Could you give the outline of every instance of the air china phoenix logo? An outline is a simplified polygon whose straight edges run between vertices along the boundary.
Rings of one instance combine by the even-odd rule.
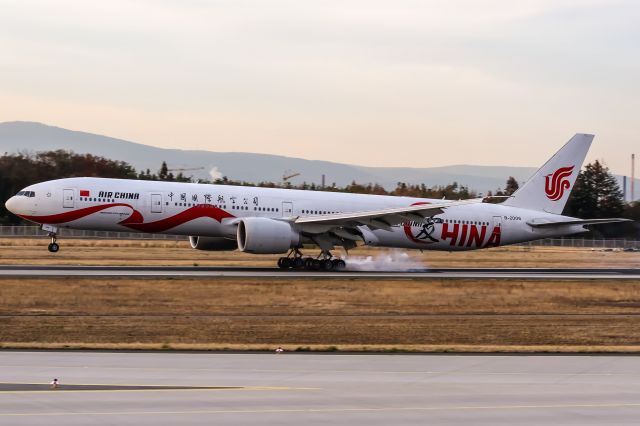
[[[568,179],[572,173],[575,166],[569,167],[561,167],[552,174],[545,176],[545,191],[547,198],[553,201],[558,201],[563,197],[565,190],[569,189],[571,186]]]

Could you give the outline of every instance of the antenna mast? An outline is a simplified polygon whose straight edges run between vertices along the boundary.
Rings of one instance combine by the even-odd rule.
[[[635,184],[635,154],[631,154],[631,202],[635,201],[635,194],[634,190]]]

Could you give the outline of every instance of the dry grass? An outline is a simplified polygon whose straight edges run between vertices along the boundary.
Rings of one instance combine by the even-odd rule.
[[[278,256],[253,255],[235,252],[205,252],[191,249],[187,241],[119,240],[90,240],[72,239],[60,241],[62,250],[56,254],[51,254],[46,250],[47,240],[43,239],[0,239],[0,264],[65,265],[124,265],[237,266],[274,266]],[[540,247],[531,249],[515,246],[465,252],[437,252],[401,251],[408,254],[411,261],[429,267],[597,267],[604,268],[627,267],[640,267],[640,253],[611,252],[587,249],[555,248]],[[371,248],[359,248],[350,252],[354,256],[385,256],[390,250]],[[316,254],[318,251],[309,250],[308,254]]]
[[[222,278],[212,279],[4,279],[0,280],[0,347],[39,347],[62,348],[244,350],[270,349],[279,344],[288,349],[330,350],[483,351],[640,351],[640,281],[600,281],[454,280],[434,279],[412,280],[319,280]],[[231,252],[216,253],[192,250],[187,242],[119,240],[63,240],[59,254],[46,252],[46,239],[0,239],[0,264],[81,265],[129,265],[274,266],[276,256],[260,256]],[[429,267],[640,267],[640,254],[576,249],[506,247],[472,252],[408,252],[411,261]],[[352,251],[355,256],[385,256],[389,251],[365,248]]]
[[[607,280],[589,281],[487,280],[477,281],[468,279],[378,280],[271,279],[259,278],[181,279],[174,280],[130,279],[59,279],[0,279],[0,315],[135,315],[158,316],[184,315],[199,316],[301,316],[352,315],[356,316],[379,315],[551,315],[560,313],[565,315],[640,314],[640,282]]]
[[[429,350],[435,351],[532,350],[554,351],[559,348],[571,351],[636,351],[640,346],[640,281],[559,281],[555,282],[490,280],[479,283],[472,280],[384,280],[367,282],[359,280],[304,280],[186,279],[182,280],[98,279],[54,280],[37,279],[21,280],[0,280],[0,339],[4,347],[79,347],[161,349],[265,349],[284,344],[287,348],[358,350]]]

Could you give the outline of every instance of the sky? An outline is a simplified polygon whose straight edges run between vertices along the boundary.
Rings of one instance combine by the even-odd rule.
[[[315,0],[108,0],[0,0],[0,121],[28,120],[105,135],[161,147],[266,153],[363,165],[426,167],[459,164],[539,166],[575,133],[593,133],[597,136],[587,160],[601,159],[616,173],[629,174],[631,151],[640,155],[640,2],[635,0]]]

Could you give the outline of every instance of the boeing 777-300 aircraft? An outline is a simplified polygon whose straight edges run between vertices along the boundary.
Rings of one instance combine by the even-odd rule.
[[[58,252],[56,237],[59,228],[187,235],[194,249],[215,251],[232,250],[261,254],[288,254],[278,260],[278,267],[285,268],[341,269],[346,266],[344,260],[332,257],[331,250],[339,246],[349,250],[359,245],[428,250],[472,250],[585,232],[585,225],[627,221],[624,219],[579,219],[561,215],[594,135],[576,134],[513,195],[500,204],[487,203],[482,199],[456,201],[270,188],[80,177],[47,181],[26,187],[6,202],[7,209],[25,219],[42,225],[51,235],[50,252]],[[317,258],[303,257],[303,245],[316,245],[321,251]]]

